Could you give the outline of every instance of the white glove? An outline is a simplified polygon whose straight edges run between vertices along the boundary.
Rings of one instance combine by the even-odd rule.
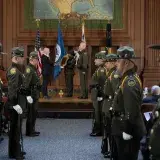
[[[159,112],[157,110],[155,113],[155,117],[158,118],[159,116]]]
[[[31,96],[27,96],[26,99],[27,97],[27,102],[31,104],[33,103],[33,100]]]
[[[14,108],[18,114],[22,114],[23,112],[21,107],[19,106],[21,105],[17,105],[13,106],[13,110]]]
[[[129,140],[133,138],[134,137],[124,132],[122,133],[123,137],[124,140]]]
[[[97,97],[97,101],[102,101],[104,99],[101,97]]]

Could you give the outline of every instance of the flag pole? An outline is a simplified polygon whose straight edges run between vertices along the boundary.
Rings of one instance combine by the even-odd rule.
[[[36,27],[38,31],[40,27],[40,19],[36,19],[35,21],[36,21]],[[40,76],[40,81],[42,85],[43,79],[42,79],[42,76],[40,72],[40,75],[39,75]],[[39,52],[39,50],[37,50],[37,48],[35,47],[35,51],[38,51]],[[40,96],[42,97],[42,93],[40,92]],[[39,48],[40,49],[40,48]]]
[[[111,28],[111,22],[108,18],[106,29],[106,48],[107,54],[110,54],[112,51],[111,52],[112,48],[112,35],[111,31],[112,33]]]
[[[83,17],[82,22],[82,39],[81,40],[85,42],[86,42],[85,35],[85,19]]]

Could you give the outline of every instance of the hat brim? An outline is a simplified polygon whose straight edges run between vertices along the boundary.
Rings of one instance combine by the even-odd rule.
[[[130,58],[120,57],[115,58],[118,59],[128,59],[126,60],[133,59],[141,59],[141,57],[134,57]]]
[[[154,44],[152,45],[148,45],[147,48],[156,49],[156,50],[160,50],[160,45],[158,44]]]
[[[117,57],[115,60],[115,58],[113,59],[105,59],[105,62],[113,62],[117,61]]]

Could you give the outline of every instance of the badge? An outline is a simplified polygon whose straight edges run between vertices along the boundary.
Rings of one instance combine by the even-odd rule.
[[[30,68],[27,68],[26,71],[26,73],[30,73]]]
[[[11,74],[15,74],[16,73],[16,69],[14,68],[13,67],[10,71]]]
[[[133,79],[128,81],[128,86],[132,87],[136,85],[136,81]]]
[[[120,76],[118,74],[114,74],[114,78],[118,79],[117,78]]]
[[[99,70],[102,72],[104,72],[104,69]]]

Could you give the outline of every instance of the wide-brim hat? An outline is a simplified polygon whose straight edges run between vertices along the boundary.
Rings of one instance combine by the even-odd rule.
[[[153,45],[148,45],[147,48],[156,49],[156,50],[160,50],[160,44],[151,44]]]
[[[24,57],[24,49],[21,47],[16,47],[12,48],[12,57],[16,56],[17,57]]]
[[[136,57],[135,52],[133,48],[128,46],[122,46],[124,47],[120,47],[117,51],[117,59],[139,59],[142,57]]]
[[[105,61],[108,62],[113,62],[117,61],[117,59],[118,57],[116,53],[109,53],[111,54],[107,54],[105,58]]]
[[[38,59],[38,51],[32,51],[29,55],[29,59]]]
[[[106,51],[101,51],[95,54],[95,59],[100,59],[105,60],[106,54],[107,54]]]

